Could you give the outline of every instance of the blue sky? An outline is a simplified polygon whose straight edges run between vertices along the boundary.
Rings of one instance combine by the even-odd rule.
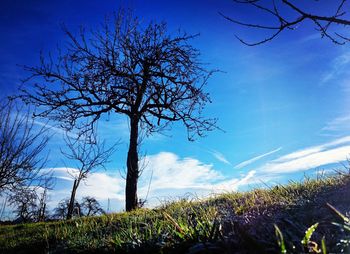
[[[265,183],[269,185],[302,179],[305,173],[311,176],[318,170],[342,167],[340,162],[345,161],[350,154],[350,56],[349,45],[338,46],[325,39],[320,39],[320,35],[307,22],[294,31],[284,33],[272,42],[256,47],[247,47],[235,39],[234,35],[238,34],[251,41],[266,37],[261,31],[248,30],[231,23],[219,16],[218,12],[247,20],[250,16],[245,8],[238,7],[230,1],[198,0],[188,1],[124,0],[86,1],[2,0],[0,6],[0,90],[2,95],[16,94],[20,79],[27,75],[18,65],[38,65],[40,50],[56,52],[56,45],[64,45],[65,39],[59,25],[63,23],[75,33],[80,25],[95,27],[102,22],[105,15],[117,10],[121,6],[133,9],[145,25],[149,20],[167,21],[169,33],[176,32],[179,27],[189,33],[201,33],[200,37],[193,40],[193,45],[201,51],[201,60],[210,64],[210,68],[223,70],[211,78],[206,89],[210,92],[213,103],[206,108],[205,114],[210,117],[219,117],[219,125],[224,131],[215,131],[192,143],[187,141],[185,129],[180,125],[175,125],[172,131],[145,139],[141,152],[146,155],[147,166],[140,180],[140,198],[148,197],[150,206],[162,199],[172,198],[190,193],[200,195],[216,192],[248,189]],[[78,198],[87,195],[96,196],[105,206],[107,198],[113,200],[111,210],[121,209],[123,205],[124,179],[119,175],[125,168],[128,134],[128,125],[124,117],[113,116],[108,120],[99,121],[99,134],[101,139],[106,139],[109,144],[120,139],[121,143],[107,167],[107,171],[97,170],[78,191]],[[53,128],[54,136],[49,144],[50,158],[47,167],[53,168],[57,178],[55,190],[51,192],[51,206],[64,197],[68,197],[72,182],[66,168],[74,173],[74,163],[62,160],[59,149],[64,146],[61,129]],[[330,6],[322,6],[322,11],[330,9]],[[256,14],[255,18],[263,20],[263,16]],[[45,119],[37,119],[39,125]]]

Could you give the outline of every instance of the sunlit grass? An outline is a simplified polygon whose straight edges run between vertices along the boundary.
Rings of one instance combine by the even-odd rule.
[[[258,189],[243,193],[226,193],[200,201],[182,200],[165,204],[155,209],[139,209],[133,212],[112,214],[95,217],[74,219],[69,221],[25,224],[10,226],[0,226],[0,252],[7,253],[50,252],[55,253],[78,252],[179,253],[183,252],[194,253],[256,253],[297,253],[319,251],[327,251],[338,252],[347,248],[349,227],[345,219],[339,215],[349,211],[350,205],[350,177],[346,174],[339,174],[312,180],[307,178],[302,182],[292,182],[284,186],[276,186],[269,189]],[[327,203],[332,204],[337,210],[330,208]],[[339,214],[334,213],[339,210]]]

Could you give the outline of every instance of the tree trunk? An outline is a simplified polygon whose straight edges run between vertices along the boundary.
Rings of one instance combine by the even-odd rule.
[[[67,216],[67,220],[72,218],[72,216],[74,209],[75,198],[76,192],[78,186],[78,182],[75,178],[74,182],[71,195],[69,204],[68,209]]]
[[[138,160],[138,148],[137,150],[138,142],[138,118],[134,116],[130,121],[130,140],[128,153],[127,158],[127,167],[126,188],[125,192],[126,198],[126,211],[130,211],[137,208],[137,184],[139,175]]]
[[[45,188],[40,200],[39,204],[39,208],[38,221],[41,222],[45,221],[46,207],[47,192],[47,188]]]

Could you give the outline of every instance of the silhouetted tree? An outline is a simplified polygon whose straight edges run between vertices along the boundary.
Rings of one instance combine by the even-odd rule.
[[[48,197],[48,192],[47,194],[48,188],[46,188],[48,187],[44,188],[43,192],[39,195],[38,200],[38,208],[37,217],[37,221],[44,221],[47,219],[48,215],[47,205]]]
[[[86,180],[88,176],[91,172],[99,167],[104,168],[104,164],[107,163],[110,157],[115,149],[115,145],[108,149],[105,149],[104,142],[100,143],[95,136],[93,137],[85,135],[75,138],[73,138],[68,135],[66,135],[65,141],[69,152],[61,151],[63,155],[67,158],[76,162],[77,164],[76,172],[70,173],[74,180],[72,188],[71,195],[67,215],[67,219],[70,219],[72,216],[74,207],[76,192],[82,180]]]
[[[246,22],[224,14],[220,13],[223,17],[232,22],[241,26],[265,30],[271,33],[264,39],[251,43],[249,43],[237,36],[236,36],[240,41],[246,45],[251,46],[259,45],[272,40],[285,30],[294,30],[299,26],[306,21],[311,21],[314,25],[315,29],[320,32],[322,38],[325,37],[337,44],[344,44],[350,41],[350,37],[342,32],[338,29],[332,30],[335,25],[346,27],[350,26],[350,18],[346,16],[346,11],[349,7],[346,0],[330,1],[327,3],[329,7],[325,10],[325,5],[322,10],[320,1],[302,1],[278,0],[234,0],[232,1],[238,4],[248,5],[265,14],[267,18],[263,20],[268,20],[267,24],[260,21],[254,22]],[[256,18],[256,20],[261,20],[260,18]],[[250,14],[254,12],[246,12]],[[250,21],[253,17],[249,17]],[[327,12],[331,14],[324,14]],[[272,19],[273,21],[269,23]]]
[[[138,141],[140,130],[144,130],[148,135],[162,130],[174,122],[182,122],[187,129],[189,140],[193,140],[195,135],[203,136],[205,132],[215,129],[216,119],[207,119],[202,116],[203,107],[210,101],[209,94],[202,90],[212,72],[206,70],[198,60],[199,52],[188,43],[194,36],[179,32],[176,36],[167,35],[166,23],[151,23],[145,28],[141,27],[137,19],[119,12],[112,23],[107,20],[102,29],[93,32],[87,36],[83,28],[78,38],[65,29],[69,42],[67,48],[60,50],[60,55],[55,61],[50,58],[47,62],[42,56],[40,67],[25,67],[32,75],[29,80],[35,81],[35,85],[23,90],[22,100],[39,106],[42,110],[38,115],[60,121],[63,127],[70,129],[74,127],[85,132],[92,129],[96,121],[104,114],[116,113],[125,115],[129,118],[130,131],[129,148],[127,156],[126,193],[126,211],[137,208],[137,185],[139,174]],[[80,119],[88,119],[87,124],[82,124]]]
[[[17,217],[17,221],[21,222],[25,222],[36,221],[37,218],[38,206],[37,202],[38,200],[37,194],[33,188],[21,188],[11,193],[9,200],[11,205],[14,206],[14,213],[15,213]]]
[[[47,158],[41,156],[44,149],[48,141],[47,131],[47,127],[36,127],[29,111],[25,111],[21,112],[21,108],[16,105],[13,101],[1,101],[0,104],[0,195],[7,191],[18,190],[24,186],[34,183],[39,186],[45,174],[40,172]]]
[[[70,199],[66,198],[68,199],[61,200],[58,204],[56,208],[54,210],[54,218],[63,220],[67,218],[69,206],[70,206]],[[76,200],[73,207],[72,217],[80,217],[81,212],[79,211],[81,210],[80,205]]]
[[[98,215],[105,214],[105,212],[101,207],[98,201],[93,197],[92,197],[86,196],[88,197],[83,197],[80,206],[81,204],[81,214],[84,216],[93,216]]]
[[[74,202],[72,212],[72,217],[90,216],[101,215],[105,213],[98,201],[93,197],[85,196],[87,197],[83,197],[80,203],[78,201],[74,200]],[[59,202],[57,206],[54,210],[54,217],[57,219],[66,219],[70,208],[70,200],[72,199],[64,199]]]
[[[64,199],[66,200],[61,200],[58,204],[54,211],[53,217],[56,219],[62,219],[62,220],[67,218],[68,208],[70,200],[68,199]]]
[[[14,208],[14,212],[17,216],[17,220],[21,222],[25,222],[32,221],[32,222],[45,221],[48,216],[47,203],[48,196],[47,192],[53,185],[52,179],[50,175],[41,181],[45,182],[40,186],[31,185],[29,186],[22,186],[19,188],[14,189],[7,195],[9,202]]]

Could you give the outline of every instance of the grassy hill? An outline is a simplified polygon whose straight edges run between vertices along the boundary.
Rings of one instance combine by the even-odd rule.
[[[242,253],[328,253],[350,252],[347,246],[350,237],[350,225],[348,219],[343,214],[350,210],[350,176],[346,174],[337,175],[314,180],[306,179],[301,183],[292,182],[284,186],[277,186],[267,190],[263,189],[257,189],[249,192],[224,194],[202,201],[191,201],[185,200],[167,204],[155,209],[141,209],[128,213],[120,213],[97,217],[75,219],[67,221],[0,226],[0,253],[107,253],[111,252],[120,253]]]

